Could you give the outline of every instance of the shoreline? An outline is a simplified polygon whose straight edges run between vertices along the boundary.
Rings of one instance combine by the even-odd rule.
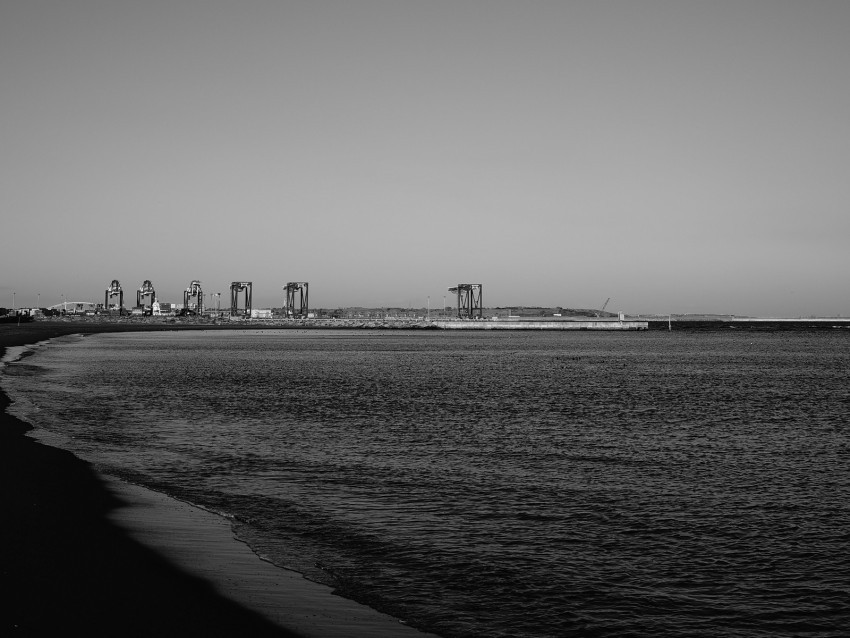
[[[5,411],[10,402],[0,383],[0,504],[5,514],[0,540],[4,591],[12,592],[0,625],[8,635],[39,636],[79,631],[87,635],[172,635],[316,637],[433,637],[371,608],[333,594],[332,589],[262,559],[234,535],[228,519],[163,494],[98,473],[84,460],[26,435],[33,427]],[[0,325],[0,359],[11,347],[28,345],[71,334],[209,329],[211,325],[187,326],[42,321]],[[241,326],[227,325],[222,328],[239,330]]]

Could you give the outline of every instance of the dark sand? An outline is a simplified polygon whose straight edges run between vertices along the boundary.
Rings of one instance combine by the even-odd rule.
[[[261,560],[245,545],[234,538],[226,519],[153,492],[97,474],[88,464],[68,452],[41,444],[26,435],[31,426],[4,412],[9,400],[0,390],[0,504],[3,514],[0,535],[3,608],[0,632],[5,636],[52,636],[77,634],[89,636],[358,636],[427,636],[378,612],[331,594],[329,589]],[[67,334],[170,329],[174,326],[66,321],[0,324],[0,358],[6,347],[29,344]]]

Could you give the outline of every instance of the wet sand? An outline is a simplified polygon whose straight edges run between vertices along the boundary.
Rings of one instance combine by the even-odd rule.
[[[190,505],[95,472],[90,465],[66,451],[44,445],[25,435],[30,426],[4,411],[10,400],[0,391],[0,506],[2,510],[0,583],[6,593],[0,628],[8,636],[49,636],[75,633],[91,636],[315,636],[411,638],[429,636],[372,609],[332,594],[332,590],[260,559],[245,544],[235,539],[227,519]],[[4,348],[32,343],[67,334],[139,330],[138,325],[61,322],[35,322],[23,324],[0,324],[0,357]],[[175,329],[155,324],[141,330]]]

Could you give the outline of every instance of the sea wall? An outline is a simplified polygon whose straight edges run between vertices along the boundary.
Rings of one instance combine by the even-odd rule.
[[[551,321],[541,320],[516,321],[504,320],[481,320],[479,321],[434,321],[430,323],[436,328],[450,330],[604,330],[648,330],[648,321],[624,320],[555,320]]]

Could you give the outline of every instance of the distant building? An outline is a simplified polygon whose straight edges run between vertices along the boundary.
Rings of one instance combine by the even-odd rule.
[[[252,309],[250,315],[252,319],[272,319],[272,310],[269,308],[265,309]]]

